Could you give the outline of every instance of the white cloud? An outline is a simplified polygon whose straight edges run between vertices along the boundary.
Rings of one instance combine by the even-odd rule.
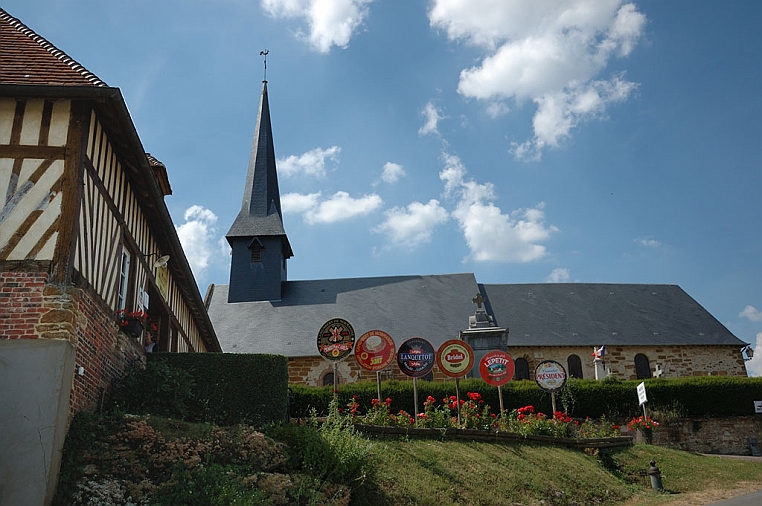
[[[424,116],[424,123],[418,131],[418,134],[422,136],[424,135],[433,134],[438,135],[438,123],[440,120],[445,118],[432,102],[428,102],[420,114]]]
[[[177,233],[187,259],[196,279],[203,277],[216,249],[213,245],[215,244],[217,216],[211,211],[199,205],[193,205],[186,210],[184,214],[185,223],[177,227]]]
[[[645,238],[640,238],[633,240],[638,244],[644,247],[651,248],[657,248],[661,246],[661,244],[658,240],[648,237],[643,237]]]
[[[297,156],[291,155],[285,158],[277,161],[278,169],[278,173],[286,177],[291,177],[303,175],[312,176],[319,178],[325,177],[326,173],[326,159],[330,159],[334,162],[338,162],[338,156],[341,151],[340,146],[332,146],[328,149],[316,148]]]
[[[363,22],[368,13],[368,5],[373,0],[262,0],[261,4],[263,9],[270,15],[276,18],[299,18],[305,20],[308,25],[308,33],[304,33],[300,30],[296,35],[308,42],[314,49],[322,53],[328,53],[333,45],[346,49],[355,31]]]
[[[371,194],[358,198],[353,198],[347,192],[339,191],[328,199],[318,203],[313,207],[305,212],[304,219],[307,224],[325,224],[343,221],[359,216],[368,214],[376,210],[383,204],[383,200],[376,194]]]
[[[474,181],[465,181],[465,168],[457,156],[444,154],[445,167],[440,173],[440,177],[445,183],[445,195],[456,195],[459,199],[451,215],[458,221],[471,252],[471,257],[477,261],[528,262],[541,258],[546,255],[546,248],[538,243],[548,239],[552,233],[558,230],[555,226],[546,226],[544,222],[544,203],[540,203],[535,208],[518,209],[506,214],[492,202],[495,197],[492,183],[479,184]]]
[[[762,321],[762,312],[757,309],[754,306],[748,305],[739,313],[738,317],[746,318],[752,322],[758,322]]]
[[[546,281],[550,283],[564,283],[569,281],[570,277],[569,269],[561,268],[557,268],[552,270]]]
[[[745,362],[748,376],[762,376],[762,332],[756,334],[756,342],[753,347],[755,351],[754,356],[750,361]]]
[[[612,103],[624,101],[638,85],[634,83],[626,81],[619,75],[607,81],[593,81],[584,85],[572,83],[561,91],[544,95],[534,100],[538,107],[533,120],[534,137],[523,143],[512,143],[511,151],[517,159],[528,160],[539,160],[543,150],[548,147],[558,147],[561,141],[569,137],[573,128],[586,121],[604,118],[607,106]]]
[[[609,79],[596,79],[614,56],[625,57],[632,51],[644,30],[646,19],[633,4],[617,0],[586,0],[543,2],[520,0],[509,2],[498,0],[434,0],[429,16],[431,27],[445,30],[450,40],[463,40],[484,50],[486,55],[476,66],[461,71],[458,90],[463,96],[489,102],[488,113],[494,116],[497,110],[494,102],[512,99],[520,104],[529,99],[538,106],[533,124],[534,136],[527,142],[513,144],[514,156],[537,160],[546,147],[556,147],[581,121],[605,117],[604,112],[610,104],[625,100],[637,86],[620,76]]]
[[[387,183],[393,183],[397,182],[400,178],[405,176],[406,173],[402,165],[396,163],[390,162],[384,163],[383,171],[381,177],[382,180]]]
[[[387,234],[394,245],[402,245],[412,248],[424,243],[430,242],[434,227],[447,221],[448,213],[436,199],[431,199],[426,205],[416,201],[410,204],[405,208],[397,207],[386,211],[386,220],[373,231]]]
[[[500,101],[496,101],[488,104],[486,110],[487,114],[493,119],[507,114],[510,112],[510,107],[504,102]]]
[[[316,193],[306,194],[291,193],[285,194],[281,197],[281,206],[283,214],[300,214],[314,208],[318,203],[321,195],[320,191]]]

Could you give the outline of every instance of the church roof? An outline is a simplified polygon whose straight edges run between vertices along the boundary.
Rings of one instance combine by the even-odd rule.
[[[279,301],[227,303],[227,285],[214,285],[212,296],[207,299],[209,313],[224,352],[284,354],[291,357],[317,356],[316,339],[320,325],[332,318],[345,318],[352,324],[358,337],[368,330],[382,330],[390,334],[398,346],[409,337],[424,337],[437,347],[446,340],[456,338],[460,332],[468,328],[469,317],[475,313],[474,295],[480,291],[486,300],[484,305],[497,326],[509,328],[508,349],[514,346],[539,346],[726,345],[741,346],[745,344],[677,285],[552,283],[534,284],[477,284],[473,273],[441,275],[335,279],[311,281],[290,281],[285,283],[284,298]]]
[[[286,243],[286,258],[293,256],[283,225],[271,123],[270,116],[267,82],[264,81],[253,143],[248,168],[241,209],[226,237],[282,236]]]
[[[302,281],[289,281],[284,284],[283,297],[280,301],[271,301],[228,303],[228,285],[213,285],[211,296],[207,297],[209,313],[224,352],[284,354],[290,357],[317,356],[317,335],[323,323],[333,318],[344,318],[352,324],[357,338],[369,330],[381,330],[391,335],[397,345],[411,337],[423,337],[437,347],[446,340],[457,338],[476,308],[472,300],[479,290],[473,273],[458,274],[337,279]]]
[[[72,58],[26,26],[19,20],[0,8],[0,82],[7,84],[82,86],[107,87],[106,83],[90,72]]]
[[[538,284],[485,284],[480,286],[497,325],[509,328],[508,346],[539,346],[664,345],[745,345],[695,300],[677,285],[649,284],[542,283]]]

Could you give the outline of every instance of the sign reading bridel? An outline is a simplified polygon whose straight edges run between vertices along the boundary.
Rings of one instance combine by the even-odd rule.
[[[435,352],[433,347],[430,342],[423,338],[419,337],[413,337],[401,344],[397,354],[397,361],[401,372],[410,377],[417,378],[425,376],[432,370],[435,362]]]
[[[455,339],[444,342],[438,349],[436,359],[441,372],[450,377],[461,377],[466,375],[472,369],[474,362],[474,354],[472,349],[465,341]]]
[[[355,357],[359,365],[365,369],[371,371],[380,371],[386,368],[394,360],[395,352],[395,344],[391,336],[385,332],[378,330],[372,330],[363,334],[357,341],[355,348]]]
[[[320,354],[325,358],[332,361],[339,361],[348,355],[352,350],[355,339],[355,332],[351,324],[346,320],[339,318],[335,318],[324,323],[319,332],[317,338],[317,346]]]

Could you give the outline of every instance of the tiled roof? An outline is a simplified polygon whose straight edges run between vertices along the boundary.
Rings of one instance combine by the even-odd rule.
[[[85,86],[108,87],[104,82],[73,59],[4,10],[0,7],[0,84]]]

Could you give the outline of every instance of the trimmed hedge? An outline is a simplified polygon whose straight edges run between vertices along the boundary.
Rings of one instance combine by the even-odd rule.
[[[161,361],[172,367],[187,371],[193,380],[193,395],[186,401],[187,410],[186,420],[227,425],[242,423],[260,426],[269,422],[278,422],[287,420],[288,404],[288,376],[287,357],[279,355],[267,355],[208,353],[159,353],[147,355],[149,362]]]
[[[720,376],[705,377],[645,380],[648,400],[647,409],[675,412],[685,417],[754,415],[753,400],[762,400],[762,378],[751,378]],[[582,418],[586,417],[597,418],[604,414],[610,419],[624,419],[642,414],[642,408],[638,405],[637,386],[642,380],[625,381],[613,380],[602,381],[573,379],[568,381],[566,387],[556,394],[557,409],[564,410],[573,417]],[[551,396],[531,381],[515,381],[503,386],[504,409],[509,410],[532,404],[537,410],[550,414],[552,407]],[[332,387],[311,387],[292,385],[291,417],[306,418],[314,407],[319,415],[325,414],[333,393]],[[392,398],[391,411],[395,413],[402,409],[412,414],[414,410],[413,381],[384,381],[381,386],[382,398]],[[377,397],[377,385],[373,380],[339,385],[338,401],[341,408],[356,394],[362,411],[368,409],[373,398]],[[460,380],[460,395],[467,400],[466,392],[478,392],[495,413],[499,410],[498,390],[479,379]],[[455,381],[436,382],[418,381],[419,412],[429,394],[440,403],[442,399],[456,393]]]

